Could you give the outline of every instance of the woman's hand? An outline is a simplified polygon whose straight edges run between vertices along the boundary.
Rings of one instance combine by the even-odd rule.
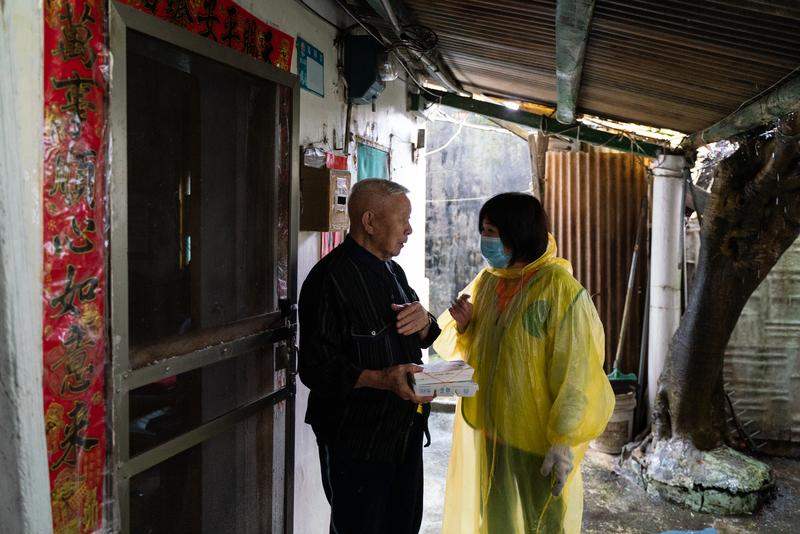
[[[474,308],[472,303],[469,302],[470,295],[466,294],[463,294],[455,300],[452,307],[448,310],[450,314],[456,322],[459,333],[463,333],[468,326],[472,316]]]

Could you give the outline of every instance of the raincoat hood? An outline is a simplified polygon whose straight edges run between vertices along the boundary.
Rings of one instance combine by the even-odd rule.
[[[510,269],[506,268],[498,268],[487,266],[486,271],[497,277],[504,278],[520,278],[532,271],[537,271],[546,266],[553,265],[557,265],[562,267],[572,274],[573,272],[570,262],[557,256],[557,247],[556,242],[552,234],[548,233],[548,245],[546,250],[543,255],[536,260],[521,268]]]

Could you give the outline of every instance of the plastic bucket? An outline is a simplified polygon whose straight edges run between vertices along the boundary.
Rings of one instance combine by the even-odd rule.
[[[605,430],[599,437],[591,441],[590,445],[592,448],[605,453],[614,454],[619,454],[623,446],[631,441],[632,437],[634,408],[636,407],[636,395],[634,389],[628,392],[615,395],[616,402],[614,410]]]

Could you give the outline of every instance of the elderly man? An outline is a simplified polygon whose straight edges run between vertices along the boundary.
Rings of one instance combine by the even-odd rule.
[[[434,317],[420,304],[401,267],[391,259],[399,254],[412,231],[409,221],[412,208],[404,186],[382,179],[365,179],[354,184],[349,201],[350,232],[343,243],[315,265],[303,285],[299,303],[300,325],[299,377],[311,390],[305,422],[311,425],[317,437],[324,490],[331,507],[330,533],[344,534],[417,534],[422,516],[422,439],[432,397],[416,397],[408,382],[409,374],[421,369],[421,348],[428,348],[441,332]]]

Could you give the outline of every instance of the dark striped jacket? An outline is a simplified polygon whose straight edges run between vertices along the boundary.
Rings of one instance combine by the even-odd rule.
[[[305,421],[311,425],[317,437],[339,452],[364,460],[397,463],[404,458],[411,423],[417,408],[416,404],[402,399],[390,391],[354,387],[363,369],[378,370],[405,363],[421,363],[421,348],[429,347],[441,332],[434,319],[427,338],[421,341],[418,335],[403,336],[396,332],[396,314],[389,305],[414,302],[419,298],[409,286],[403,271],[395,261],[384,262],[359,245],[348,235],[344,242],[315,265],[303,284],[299,302],[300,335],[299,372],[301,380],[311,390]]]

